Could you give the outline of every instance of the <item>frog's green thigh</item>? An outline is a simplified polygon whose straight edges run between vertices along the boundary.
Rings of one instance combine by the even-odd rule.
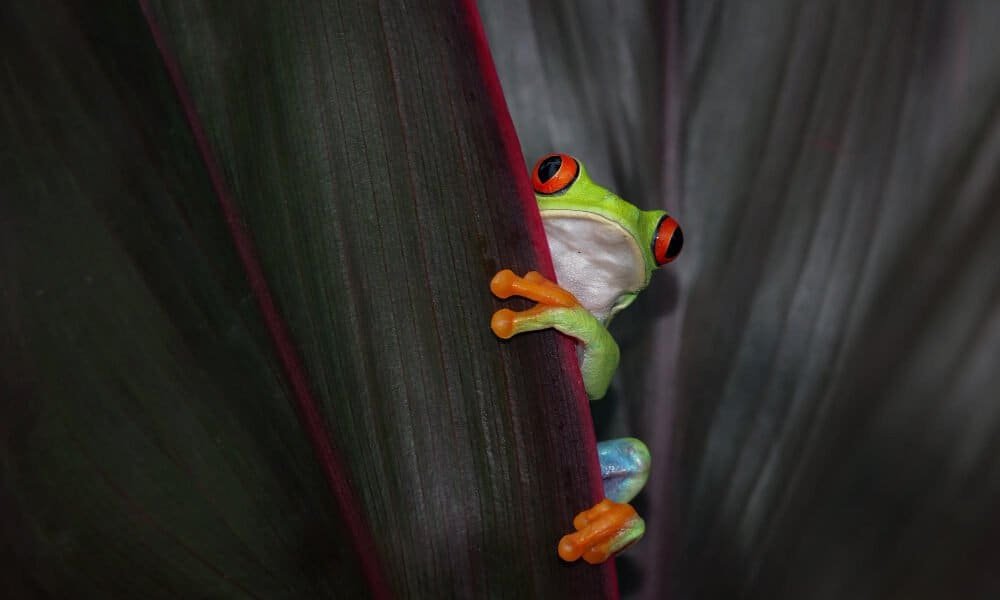
[[[539,304],[531,309],[520,312],[515,312],[508,309],[502,309],[493,316],[493,328],[501,337],[508,338],[519,333],[553,328],[580,341],[582,345],[580,360],[580,367],[588,397],[595,400],[603,397],[606,393],[618,364],[620,356],[618,345],[604,326],[589,312],[581,306],[568,307]]]

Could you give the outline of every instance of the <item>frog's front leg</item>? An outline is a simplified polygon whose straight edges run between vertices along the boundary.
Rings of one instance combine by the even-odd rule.
[[[502,309],[494,313],[490,326],[497,336],[506,339],[523,332],[553,328],[580,341],[582,345],[580,367],[587,395],[593,400],[602,398],[606,393],[618,364],[620,355],[618,346],[603,324],[580,304],[572,294],[533,270],[521,278],[508,269],[496,274],[490,284],[491,291],[498,297],[505,299],[517,295],[539,302],[535,307],[518,313],[509,309]]]
[[[553,328],[581,341],[580,366],[588,396],[592,399],[599,399],[605,395],[619,360],[618,346],[602,323],[580,305],[573,295],[536,272],[529,272],[522,278],[507,269],[494,276],[490,286],[494,294],[504,299],[517,295],[539,302],[536,306],[520,312],[502,308],[493,315],[490,326],[499,337],[506,339],[523,332]],[[641,538],[645,528],[644,522],[627,502],[639,492],[648,478],[649,454],[644,444],[631,437],[597,444],[606,498],[593,507],[578,514],[573,523],[576,531],[563,537],[557,550],[564,560],[574,561],[582,557],[588,563],[595,564],[603,562]]]

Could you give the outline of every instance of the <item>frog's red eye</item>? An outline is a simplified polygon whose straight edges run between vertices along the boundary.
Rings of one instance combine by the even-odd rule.
[[[564,154],[551,154],[544,157],[537,162],[532,172],[532,181],[535,192],[541,194],[555,194],[568,188],[576,179],[579,173],[579,167],[577,161],[571,156]]]
[[[677,222],[672,217],[665,215],[658,223],[652,244],[652,249],[655,261],[658,267],[673,261],[679,254],[683,245],[683,233]]]

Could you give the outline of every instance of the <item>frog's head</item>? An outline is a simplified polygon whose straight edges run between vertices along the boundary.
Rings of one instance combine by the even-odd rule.
[[[582,163],[567,154],[551,154],[539,159],[532,171],[532,182],[545,227],[559,283],[568,289],[596,316],[604,321],[629,304],[648,283],[652,272],[677,258],[683,244],[683,234],[677,222],[663,210],[643,211],[592,181]]]

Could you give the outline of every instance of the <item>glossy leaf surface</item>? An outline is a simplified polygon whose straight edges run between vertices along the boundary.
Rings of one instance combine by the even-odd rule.
[[[160,597],[358,597],[387,594],[416,597],[613,597],[614,569],[563,565],[555,557],[555,543],[576,513],[599,495],[594,442],[571,343],[551,333],[500,344],[488,330],[489,314],[499,306],[486,287],[496,269],[551,270],[526,177],[473,6],[260,2],[225,8],[216,3],[119,3],[99,11],[84,2],[24,2],[3,8],[2,185],[0,216],[2,392],[0,487],[2,581],[18,597],[93,595]]]
[[[641,206],[669,208],[684,227],[686,248],[678,261],[614,325],[623,347],[623,366],[602,437],[629,433],[646,439],[655,467],[644,499],[648,537],[619,561],[627,597],[883,598],[993,597],[998,593],[994,569],[1000,477],[996,441],[1000,432],[997,373],[1000,210],[998,196],[1000,60],[993,43],[1000,13],[993,2],[934,3],[776,2],[480,3],[511,110],[527,154],[556,150],[578,154],[596,176]]]

